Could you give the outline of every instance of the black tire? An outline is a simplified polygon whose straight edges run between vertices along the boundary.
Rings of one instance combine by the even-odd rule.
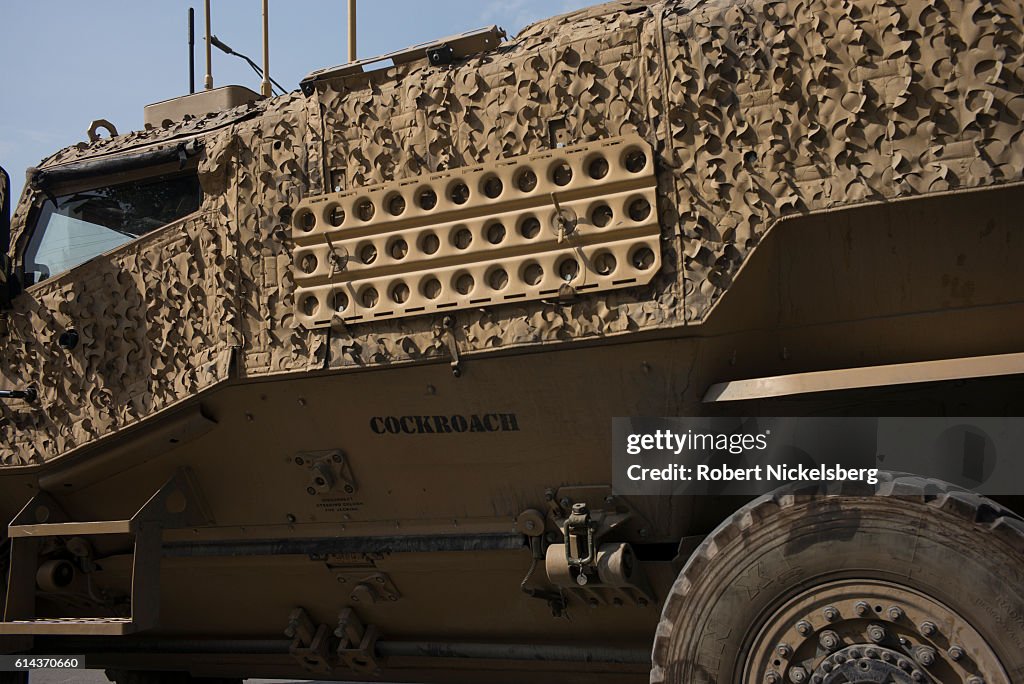
[[[989,499],[940,482],[911,476],[882,473],[878,488],[854,485],[819,488],[787,488],[752,501],[721,524],[692,555],[675,582],[664,605],[653,647],[651,684],[754,684],[777,677],[752,670],[744,682],[744,668],[754,661],[750,648],[783,604],[831,582],[857,586],[857,581],[894,583],[933,598],[961,616],[987,644],[1012,682],[1024,682],[1024,520]],[[963,682],[970,679],[945,675],[937,680]]]

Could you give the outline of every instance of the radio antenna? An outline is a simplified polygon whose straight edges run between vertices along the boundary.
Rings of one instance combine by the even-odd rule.
[[[348,0],[348,62],[355,62],[357,58],[356,37],[356,0]]]
[[[206,59],[206,72],[204,84],[204,89],[209,90],[213,88],[212,61],[211,27],[210,4],[210,0],[204,0],[205,20]]]
[[[194,8],[190,7],[188,11],[188,34],[189,56],[189,90],[190,94],[195,94],[195,56],[194,45],[195,41],[194,28]]]

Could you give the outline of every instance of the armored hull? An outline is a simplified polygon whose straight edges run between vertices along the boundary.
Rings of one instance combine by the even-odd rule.
[[[14,215],[10,252],[21,289],[1,319],[0,389],[33,389],[35,397],[0,402],[0,514],[7,519],[7,593],[0,647],[9,652],[86,652],[93,665],[118,670],[186,670],[197,676],[298,676],[405,681],[645,681],[747,681],[752,665],[724,650],[734,670],[696,674],[654,635],[681,583],[710,553],[699,543],[749,502],[737,497],[619,497],[612,492],[611,419],[616,416],[1019,415],[1024,331],[1024,286],[1015,275],[1023,259],[1022,12],[1020,4],[793,2],[612,3],[533,25],[512,40],[479,52],[479,35],[455,46],[445,65],[420,57],[374,71],[346,68],[314,72],[294,94],[58,151],[35,171]],[[199,192],[186,213],[59,273],[38,244],[70,196],[169,178]],[[645,578],[591,587],[564,586],[544,559],[547,547],[561,545],[573,503],[621,520],[602,539],[635,559]],[[993,627],[1019,611],[1022,567],[1015,556],[1001,567],[1006,595],[984,595],[959,612],[985,645],[972,656],[989,681],[1020,679],[1019,630]],[[991,505],[1006,527],[1023,531],[1010,498]],[[935,681],[972,681],[952,664]],[[973,553],[997,557],[983,542]],[[948,602],[953,586],[933,590]]]

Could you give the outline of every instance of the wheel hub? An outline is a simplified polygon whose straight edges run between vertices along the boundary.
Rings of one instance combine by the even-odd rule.
[[[819,681],[823,684],[914,684],[934,681],[919,669],[910,665],[904,655],[890,649],[873,647],[849,646],[823,659],[810,678],[812,682]],[[911,669],[907,670],[900,667],[901,662]]]
[[[780,684],[1002,684],[1008,681],[1003,667],[983,637],[959,614],[920,591],[888,582],[872,580],[838,580],[811,588],[788,600],[766,622],[752,642],[743,670],[743,681]]]

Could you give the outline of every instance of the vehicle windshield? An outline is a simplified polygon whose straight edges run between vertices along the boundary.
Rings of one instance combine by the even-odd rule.
[[[196,173],[192,172],[158,177],[73,193],[46,200],[39,213],[24,259],[24,271],[29,285],[58,274],[197,210],[202,200],[202,194]]]

